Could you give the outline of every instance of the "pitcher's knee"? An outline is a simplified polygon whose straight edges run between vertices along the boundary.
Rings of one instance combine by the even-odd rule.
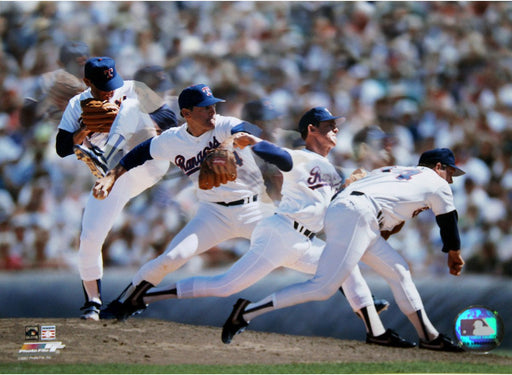
[[[387,271],[385,275],[383,275],[388,282],[392,282],[401,283],[412,279],[411,274],[409,269],[406,265],[396,264],[388,273]]]
[[[107,235],[104,236],[100,231],[96,231],[94,229],[90,230],[86,230],[85,232],[83,229],[80,235],[80,243],[83,244],[89,244],[89,246],[101,247],[106,236]]]
[[[147,268],[152,269],[157,273],[167,274],[176,270],[185,264],[190,258],[181,256],[177,253],[163,253],[156,258],[146,263]]]
[[[339,287],[338,285],[333,285],[324,283],[319,280],[313,279],[311,282],[311,290],[314,291],[314,299],[319,301],[324,300],[326,300],[336,293]]]
[[[324,289],[322,289],[319,294],[319,300],[326,300],[336,293],[337,289],[337,288],[332,289],[326,288]]]

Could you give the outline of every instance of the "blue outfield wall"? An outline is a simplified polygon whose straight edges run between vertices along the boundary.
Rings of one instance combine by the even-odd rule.
[[[454,321],[459,312],[472,305],[483,305],[497,311],[503,320],[505,333],[501,349],[512,349],[512,279],[474,275],[451,276],[443,275],[415,277],[415,281],[431,320],[438,330],[452,337]],[[80,313],[79,309],[83,303],[83,293],[78,273],[68,271],[36,271],[28,270],[20,272],[0,272],[0,318],[19,317],[49,318],[78,317]],[[364,324],[352,311],[342,293],[337,293],[326,301],[311,302],[272,312],[253,320],[248,328],[252,330],[301,335],[328,336],[343,339],[365,340]],[[183,300],[167,300],[154,303],[142,314],[134,319],[152,318],[168,320],[183,323],[221,327],[231,311],[233,303],[240,297],[255,301],[280,288],[295,282],[306,280],[306,276],[292,271],[279,269],[256,284],[234,296],[223,298],[213,297]],[[402,336],[417,342],[417,336],[413,327],[394,302],[389,286],[369,270],[362,270],[374,295],[389,300],[392,306],[380,316],[385,326],[397,330]],[[135,269],[114,269],[106,269],[103,281],[103,295],[105,304],[116,297],[130,281]],[[180,270],[165,278],[161,285],[190,276],[190,272]],[[200,275],[220,273],[223,269],[202,271]]]

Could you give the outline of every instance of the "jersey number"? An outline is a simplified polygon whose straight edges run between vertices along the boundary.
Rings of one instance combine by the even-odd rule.
[[[412,176],[413,176],[422,172],[421,171],[413,169],[409,170],[407,169],[405,169],[400,171],[400,175],[399,173],[396,178],[399,180],[410,180]],[[390,172],[394,169],[389,168],[391,169],[384,169],[383,172]]]
[[[242,160],[236,151],[233,151],[234,156],[236,161],[237,166],[239,166],[239,167],[243,165],[243,161]]]

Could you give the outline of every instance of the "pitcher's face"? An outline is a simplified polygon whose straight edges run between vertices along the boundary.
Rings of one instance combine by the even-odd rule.
[[[336,124],[336,120],[330,120],[326,121],[323,121],[318,124],[319,135],[323,137],[325,142],[331,144],[329,145],[333,147],[336,146],[337,140],[337,134],[339,131]]]
[[[187,122],[189,132],[195,136],[198,136],[214,128],[216,123],[216,106],[214,105],[203,107],[194,107],[190,110],[191,109],[183,109],[182,113]]]

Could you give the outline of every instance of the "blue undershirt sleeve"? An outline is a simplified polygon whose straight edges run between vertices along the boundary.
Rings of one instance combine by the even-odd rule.
[[[119,163],[127,170],[129,170],[143,164],[147,161],[153,159],[150,153],[150,145],[153,138],[151,138],[136,146],[121,159]]]
[[[56,137],[56,151],[59,156],[63,158],[64,157],[70,155],[74,153],[73,148],[74,143],[73,140],[73,133],[66,131],[60,128]]]
[[[291,170],[293,166],[293,161],[291,155],[285,150],[269,142],[265,141],[261,141],[252,146],[253,152],[267,162],[271,163],[275,165],[281,170],[287,172]]]
[[[456,209],[448,213],[436,216],[436,221],[440,229],[440,233],[443,244],[442,251],[447,253],[451,250],[460,250],[460,239],[457,222],[458,220],[458,215]]]

